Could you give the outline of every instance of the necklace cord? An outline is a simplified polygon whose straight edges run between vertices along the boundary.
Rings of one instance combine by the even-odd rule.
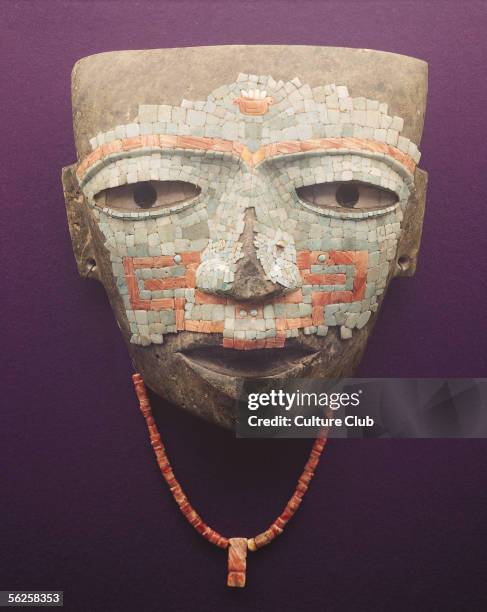
[[[286,525],[298,509],[307,490],[327,441],[327,438],[317,438],[314,442],[303,471],[299,478],[293,494],[287,503],[283,511],[265,531],[252,538],[228,538],[222,535],[207,525],[191,505],[182,488],[175,476],[168,458],[152,413],[150,402],[145,384],[140,374],[136,373],[132,377],[135,390],[147,427],[151,443],[161,472],[177,504],[190,525],[209,542],[223,549],[229,549],[229,563],[228,586],[236,586],[241,587],[245,585],[245,562],[246,550],[255,551],[272,542],[276,537],[282,533]]]

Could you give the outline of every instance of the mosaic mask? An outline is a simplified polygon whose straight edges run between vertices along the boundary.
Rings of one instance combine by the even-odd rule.
[[[417,59],[378,51],[304,46],[223,46],[105,53],[81,59],[74,68],[72,85],[74,126],[78,162],[62,171],[71,237],[80,275],[102,281],[136,369],[154,392],[173,403],[224,426],[232,426],[235,401],[241,380],[262,377],[282,381],[295,377],[351,377],[361,357],[391,278],[412,275],[415,270],[425,203],[426,173],[417,168],[427,89],[427,64]]]

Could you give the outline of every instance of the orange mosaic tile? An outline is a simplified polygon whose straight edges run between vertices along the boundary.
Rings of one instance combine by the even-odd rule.
[[[285,336],[277,335],[275,337],[258,340],[249,340],[239,339],[223,338],[223,348],[232,348],[238,350],[250,350],[270,348],[283,348],[285,344]]]
[[[182,288],[186,288],[188,285],[187,280],[185,275],[180,277],[172,277],[160,279],[152,279],[144,281],[144,288],[150,291],[155,291],[169,289]]]
[[[186,331],[190,331],[204,333],[223,333],[224,327],[224,321],[205,321],[185,320],[184,327]]]
[[[327,285],[344,284],[346,281],[346,275],[341,273],[337,274],[322,274],[303,272],[302,276],[304,284],[319,285]]]
[[[274,303],[279,304],[292,304],[290,303],[298,304],[303,302],[303,295],[301,290],[297,290],[276,299]]]
[[[242,114],[254,116],[261,116],[267,113],[269,109],[269,107],[273,102],[273,98],[268,96],[262,99],[257,99],[249,98],[244,96],[240,96],[233,101],[233,103],[239,106],[239,109]]]
[[[213,294],[206,293],[196,289],[195,292],[195,304],[221,304],[225,305],[228,303],[228,299],[223,297],[218,296]]]

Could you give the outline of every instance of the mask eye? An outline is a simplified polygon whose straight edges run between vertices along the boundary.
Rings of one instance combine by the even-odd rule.
[[[152,208],[157,201],[157,192],[153,185],[149,182],[142,182],[134,185],[133,190],[133,200],[136,205],[141,208]]]
[[[201,190],[197,185],[183,181],[144,181],[103,190],[95,196],[96,205],[100,207],[107,207],[114,210],[135,212],[142,210],[154,210],[175,207],[191,200],[200,194]]]
[[[364,183],[353,181],[345,181],[339,182],[320,183],[304,187],[297,188],[296,193],[301,201],[314,207],[322,209],[341,210],[346,209],[351,211],[378,210],[394,205],[398,200],[397,194],[387,189]]]

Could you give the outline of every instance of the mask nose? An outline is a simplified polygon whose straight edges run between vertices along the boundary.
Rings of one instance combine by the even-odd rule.
[[[264,225],[256,220],[256,213],[252,206],[244,211],[243,228],[237,242],[223,239],[211,243],[204,253],[196,274],[196,287],[205,292],[227,297],[239,302],[263,302],[273,300],[286,293],[296,290],[303,283],[296,262],[296,252],[292,237],[281,230]]]
[[[262,302],[274,300],[281,295],[295,290],[303,284],[296,262],[296,251],[293,236],[276,226],[276,222],[282,225],[286,225],[286,215],[279,216],[279,221],[271,214],[279,200],[262,178],[251,175],[240,176],[236,188],[226,202],[226,207],[221,209],[221,224],[215,225],[210,243],[202,254],[201,262],[196,272],[196,287],[203,292],[222,296],[237,302]]]
[[[236,263],[234,271],[234,281],[227,294],[237,301],[263,301],[271,299],[283,293],[287,287],[273,282],[267,278],[266,272],[259,258],[255,243],[255,229],[256,217],[254,208],[246,208],[244,215],[244,230],[240,238],[241,246],[241,256]]]

